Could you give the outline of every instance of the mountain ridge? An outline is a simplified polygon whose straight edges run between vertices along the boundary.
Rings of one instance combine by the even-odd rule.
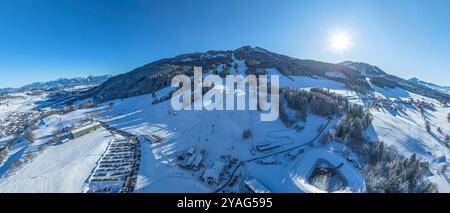
[[[247,68],[246,74],[265,74],[265,69],[274,68],[280,71],[281,74],[288,76],[316,76],[325,78],[344,83],[346,87],[360,93],[367,93],[373,91],[372,84],[384,88],[393,88],[398,87],[433,98],[444,101],[450,102],[450,94],[443,93],[422,85],[416,84],[396,76],[387,73],[375,66],[360,62],[349,62],[336,64],[306,59],[300,59],[272,52],[260,47],[244,46],[234,50],[212,50],[204,52],[199,52],[183,54],[170,58],[165,58],[146,64],[126,73],[120,74],[112,77],[100,85],[95,87],[84,93],[82,98],[92,98],[97,102],[101,102],[153,93],[160,89],[169,86],[172,77],[178,74],[193,75],[193,66],[201,66],[204,72],[213,71],[216,73],[222,72],[226,73],[234,63],[235,60],[243,60]],[[330,76],[329,73],[337,73]]]
[[[102,83],[114,75],[106,74],[104,75],[92,76],[92,75],[85,77],[63,78],[59,78],[55,80],[39,82],[34,82],[20,87],[14,88],[10,87],[6,88],[0,88],[0,93],[7,92],[16,92],[28,90],[42,90],[51,89],[59,87],[75,86],[86,85],[96,85]]]
[[[416,77],[411,77],[413,78],[408,79],[408,81],[416,83],[430,88],[433,89],[443,92],[449,93],[450,95],[450,86],[444,86],[428,82],[421,80]]]

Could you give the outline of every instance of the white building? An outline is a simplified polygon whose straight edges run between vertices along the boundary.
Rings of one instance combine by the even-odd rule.
[[[195,152],[195,148],[192,150],[188,150],[189,153],[193,153],[192,154],[188,154],[189,157],[182,163],[179,165],[185,168],[196,170],[198,170],[201,166],[204,159],[205,151],[206,150],[200,150],[200,152]]]
[[[195,147],[190,147],[192,148],[188,149],[186,153],[189,155],[193,155],[194,154],[196,150]]]
[[[79,128],[75,129],[69,132],[72,138],[77,138],[90,133],[97,130],[101,128],[101,124],[98,122],[94,122],[92,123]]]
[[[254,178],[251,178],[245,181],[244,182],[246,186],[251,192],[256,193],[271,193],[264,185]]]
[[[224,162],[220,161],[216,161],[211,168],[205,170],[202,176],[202,180],[208,182],[208,184],[215,184],[219,182],[220,182],[220,177],[225,170],[226,166],[226,165]]]

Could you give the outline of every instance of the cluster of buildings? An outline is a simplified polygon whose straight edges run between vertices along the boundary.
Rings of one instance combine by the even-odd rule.
[[[370,103],[369,107],[376,108],[382,108],[390,110],[401,110],[402,108],[403,107],[399,104],[403,102],[405,103],[403,104],[409,104],[409,100],[397,99],[392,99],[377,97],[379,98],[372,98]]]
[[[389,98],[381,98],[377,97],[379,98],[374,98],[370,99],[372,100],[369,107],[376,108],[382,108],[390,110],[403,110],[405,105],[412,105],[420,109],[426,109],[433,110],[435,106],[431,103],[425,102],[426,101],[415,100],[412,98],[397,98],[393,99]]]
[[[0,137],[2,137],[12,135],[18,135],[22,133],[23,132],[34,123],[41,118],[46,116],[49,115],[49,111],[35,111],[31,110],[33,111],[23,112],[16,111],[10,112],[8,113],[3,120],[0,120]]]
[[[210,167],[205,169],[201,177],[201,179],[210,185],[214,185],[219,184],[223,181],[228,179],[232,177],[230,172],[235,165],[236,167],[238,160],[234,158],[233,157],[232,159],[230,155],[222,155],[220,159],[214,162],[213,163]]]
[[[64,114],[77,109],[88,108],[94,106],[94,103],[90,101],[88,102],[77,105],[68,105],[67,101],[71,96],[76,97],[77,93],[61,91],[62,92],[57,92],[48,94],[46,101],[42,101],[37,107],[23,112],[22,111],[14,110],[9,112],[4,116],[4,119],[0,119],[0,137],[12,135],[18,135],[22,133],[33,124],[39,120],[50,115],[55,114]],[[9,106],[12,99],[23,98],[22,96],[14,96],[6,94],[1,97],[2,101],[1,100],[0,105]],[[41,96],[44,91],[38,90],[34,91],[25,92],[27,96]]]
[[[206,153],[204,149],[198,151],[196,147],[192,147],[178,154],[177,163],[180,167],[191,170],[196,171],[203,169],[201,172],[200,180],[211,186],[220,186],[221,184],[225,184],[231,188],[235,183],[240,181],[242,177],[241,175],[233,175],[238,168],[239,163],[237,159],[229,155],[221,155],[219,159],[213,162],[208,166],[204,166],[203,163]],[[246,188],[247,192],[260,193],[271,193],[264,185],[254,178],[250,178],[241,182]]]
[[[206,150],[202,149],[203,150],[198,150],[194,147],[191,147],[191,148],[187,150],[180,155],[178,156],[178,160],[177,164],[181,167],[187,169],[196,170],[198,170],[203,166],[203,162],[206,154]]]
[[[225,172],[227,167],[226,168],[226,163],[222,161],[215,161],[211,167],[206,169],[205,170],[201,178],[204,181],[211,185],[216,184],[221,182],[222,178],[221,178]]]

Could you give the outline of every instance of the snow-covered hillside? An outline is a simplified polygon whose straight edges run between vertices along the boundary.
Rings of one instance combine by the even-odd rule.
[[[441,86],[434,84],[423,81],[418,79],[419,78],[414,77],[410,79],[409,80],[409,81],[422,85],[441,92],[450,94],[450,86]]]
[[[18,171],[0,182],[0,192],[82,192],[86,179],[96,164],[97,161],[103,153],[112,137],[108,131],[100,130],[100,131],[75,139],[67,143],[55,146],[49,147],[40,153],[30,162],[25,165]]]
[[[442,174],[441,170],[444,165],[448,165],[450,154],[450,147],[446,145],[445,138],[450,132],[450,124],[447,117],[450,112],[450,107],[442,104],[441,102],[409,92],[399,88],[393,89],[380,89],[378,94],[385,98],[391,99],[387,108],[371,108],[374,119],[371,126],[366,131],[368,137],[375,141],[382,141],[397,148],[403,155],[407,156],[415,154],[431,165],[431,174],[430,179],[437,181],[440,191],[449,192],[450,186],[448,181],[443,181],[440,179],[449,180],[448,173]],[[411,104],[408,100],[412,100],[410,99],[423,101],[432,104],[433,107],[426,107],[422,110],[417,105]],[[427,131],[426,126],[427,120],[430,124],[430,132]],[[402,102],[398,100],[407,100]]]
[[[258,48],[245,47],[235,51],[216,51],[183,55],[149,64],[128,74],[114,78],[74,98],[74,94],[61,93],[57,100],[74,99],[68,104],[83,105],[90,103],[84,107],[75,107],[67,105],[49,105],[49,94],[9,93],[18,97],[6,97],[0,101],[1,116],[11,119],[11,112],[37,112],[41,113],[13,134],[0,136],[0,192],[247,192],[255,190],[247,185],[248,180],[255,181],[266,190],[273,192],[365,192],[370,191],[367,173],[373,171],[366,167],[375,149],[381,142],[392,147],[419,171],[426,166],[408,158],[413,154],[430,168],[423,178],[435,184],[440,192],[450,192],[450,175],[446,168],[450,162],[449,135],[450,131],[449,106],[444,97],[418,93],[423,88],[407,90],[410,85],[385,86],[379,82],[386,73],[377,67],[361,63],[346,62],[342,66],[305,60],[299,61]],[[218,74],[263,74],[279,76],[283,111],[277,120],[268,122],[259,120],[263,111],[241,110],[173,110],[169,98],[175,89],[167,85],[168,76],[176,72],[187,73],[191,64],[205,64],[204,75]],[[248,98],[247,90],[226,91]],[[295,100],[287,100],[286,90],[289,86],[291,93]],[[323,108],[333,113],[322,113],[312,107]],[[222,89],[214,86],[213,91]],[[422,176],[417,174],[419,183]],[[351,69],[361,69],[357,73]],[[90,100],[98,101],[95,105]],[[10,121],[6,126],[13,126]]]

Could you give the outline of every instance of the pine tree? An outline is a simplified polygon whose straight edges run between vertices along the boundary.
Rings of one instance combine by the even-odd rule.
[[[351,125],[351,129],[350,132],[351,136],[356,137],[360,137],[362,134],[363,128],[361,119],[357,117],[358,118],[353,119],[353,121]]]
[[[243,132],[242,137],[245,139],[247,139],[251,137],[252,135],[251,130],[249,129],[245,129]]]
[[[431,133],[431,131],[430,122],[428,121],[425,122],[426,131],[429,133]]]

